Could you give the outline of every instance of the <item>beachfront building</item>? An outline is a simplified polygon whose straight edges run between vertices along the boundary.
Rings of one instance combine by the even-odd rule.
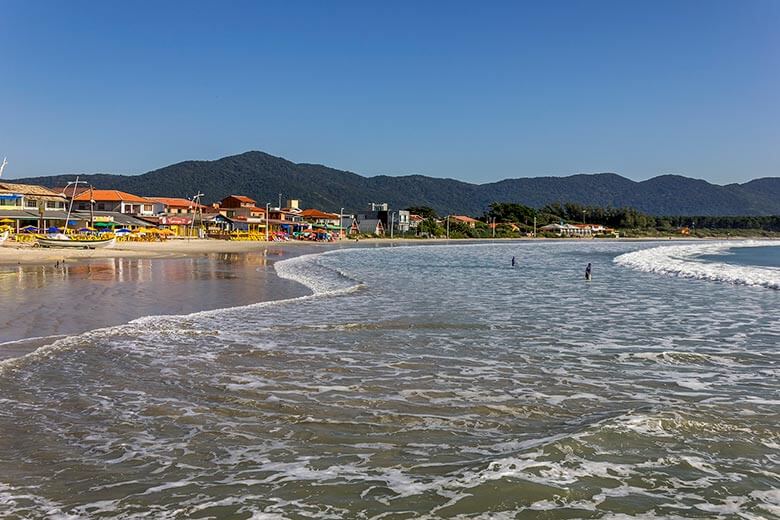
[[[149,217],[140,218],[130,214],[108,211],[81,211],[73,210],[71,214],[70,227],[76,229],[89,227],[101,231],[114,231],[121,229],[137,230],[143,228],[151,228],[156,227]]]
[[[218,212],[229,219],[234,230],[253,232],[260,232],[264,233],[267,225],[267,217],[265,208],[257,207],[255,200],[243,195],[231,195],[222,199],[218,205]]]
[[[476,219],[467,216],[461,215],[454,215],[449,218],[453,221],[459,222],[464,224],[468,226],[469,228],[474,229],[479,221]]]
[[[17,232],[23,228],[35,228],[64,227],[67,217],[67,199],[62,195],[48,188],[42,186],[5,182],[0,180],[0,226],[7,226]]]
[[[391,231],[403,233],[409,230],[411,225],[411,213],[405,210],[390,211],[388,203],[370,203],[368,211],[358,212],[354,217],[354,222],[350,229],[350,233],[354,233],[356,228],[360,233],[379,235],[384,235]]]
[[[595,235],[608,234],[614,234],[614,230],[599,224],[574,224],[561,223],[557,224],[550,224],[539,228],[541,231],[553,233],[559,236],[574,237],[591,237]]]
[[[409,229],[417,232],[420,226],[425,219],[420,215],[414,214],[410,214],[409,221]]]
[[[149,197],[154,203],[154,213],[157,215],[165,215],[169,216],[180,215],[191,215],[206,207],[191,200],[185,198],[163,197]]]
[[[146,220],[152,221],[160,227],[171,231],[176,236],[203,236],[206,218],[203,213],[216,212],[213,208],[199,204],[191,200],[184,198],[162,197],[150,197],[154,202],[155,217],[146,217]]]
[[[314,209],[304,209],[299,214],[303,221],[313,224],[326,226],[330,226],[334,228],[340,228],[340,216],[336,213],[329,213]]]
[[[385,234],[385,230],[389,220],[388,204],[384,203],[380,204],[370,203],[368,211],[358,212],[355,217],[354,222],[357,226],[357,233],[378,235],[380,236]],[[351,232],[354,232],[355,226],[351,226]]]
[[[581,230],[577,226],[565,223],[554,223],[548,225],[542,226],[538,229],[543,232],[552,233],[558,236],[565,236],[569,237],[574,236],[580,236]]]
[[[303,221],[307,224],[309,228],[323,230],[331,238],[342,238],[344,235],[341,221],[342,217],[337,213],[329,213],[314,209],[306,209],[301,211],[299,215]]]
[[[394,227],[396,232],[400,233],[404,233],[408,232],[411,228],[411,213],[406,210],[399,210],[394,217],[391,213],[391,222]]]
[[[154,200],[117,190],[106,190],[84,189],[73,195],[73,206],[76,211],[88,211],[111,212],[139,216],[154,216]]]

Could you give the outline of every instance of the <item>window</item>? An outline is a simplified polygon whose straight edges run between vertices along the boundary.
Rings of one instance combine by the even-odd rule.
[[[143,211],[147,212],[151,212],[152,210],[152,205],[144,205],[143,207]]]
[[[20,198],[10,197],[0,197],[0,206],[5,206],[16,207],[21,205],[21,200]]]
[[[105,209],[105,204],[103,203],[98,203],[97,205],[97,209],[101,211],[104,211]]]
[[[36,200],[26,199],[25,200],[24,204],[25,208],[37,208],[37,202]]]
[[[58,207],[58,203],[55,201],[47,201],[46,204],[46,208],[49,209],[55,209]]]

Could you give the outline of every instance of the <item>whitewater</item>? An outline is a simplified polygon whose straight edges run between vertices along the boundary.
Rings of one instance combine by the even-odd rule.
[[[2,363],[0,380],[0,516],[7,518],[562,518],[770,518],[780,514],[780,394],[778,360],[780,292],[718,279],[669,276],[616,261],[627,255],[656,254],[662,243],[553,241],[341,250],[274,263],[278,276],[306,285],[307,295],[182,315],[150,316],[121,325],[58,338],[29,356]],[[585,282],[584,267],[593,265],[593,281]]]
[[[733,265],[726,262],[703,261],[699,258],[708,255],[722,255],[730,250],[738,248],[767,247],[780,247],[780,241],[746,241],[742,242],[726,241],[727,242],[700,243],[672,246],[664,246],[636,251],[617,256],[614,260],[616,264],[642,271],[689,278],[719,281],[743,285],[764,287],[772,289],[780,289],[780,269],[770,267]]]

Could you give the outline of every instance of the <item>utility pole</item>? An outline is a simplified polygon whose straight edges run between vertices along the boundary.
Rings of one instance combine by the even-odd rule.
[[[394,220],[395,212],[391,212],[390,217],[391,215],[391,239],[395,238],[394,237]]]
[[[278,208],[281,209],[282,207],[282,193],[279,193],[278,196]]]
[[[492,220],[493,220],[492,233],[492,238],[496,239],[495,238],[496,232],[496,217],[493,217]]]
[[[536,238],[537,234],[537,218],[535,214],[534,219],[534,228],[533,237]]]
[[[447,215],[446,220],[447,218],[446,225],[446,239],[449,240],[450,236],[450,215]]]

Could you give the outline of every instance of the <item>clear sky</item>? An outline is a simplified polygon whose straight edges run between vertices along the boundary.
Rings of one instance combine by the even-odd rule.
[[[0,154],[10,157],[4,178],[76,172],[140,173],[187,159],[211,159],[257,149],[295,161],[320,163],[366,175],[417,173],[483,183],[505,178],[612,171],[637,180],[673,172],[721,184],[780,174],[780,0],[612,1],[354,1],[62,1],[0,0]]]

